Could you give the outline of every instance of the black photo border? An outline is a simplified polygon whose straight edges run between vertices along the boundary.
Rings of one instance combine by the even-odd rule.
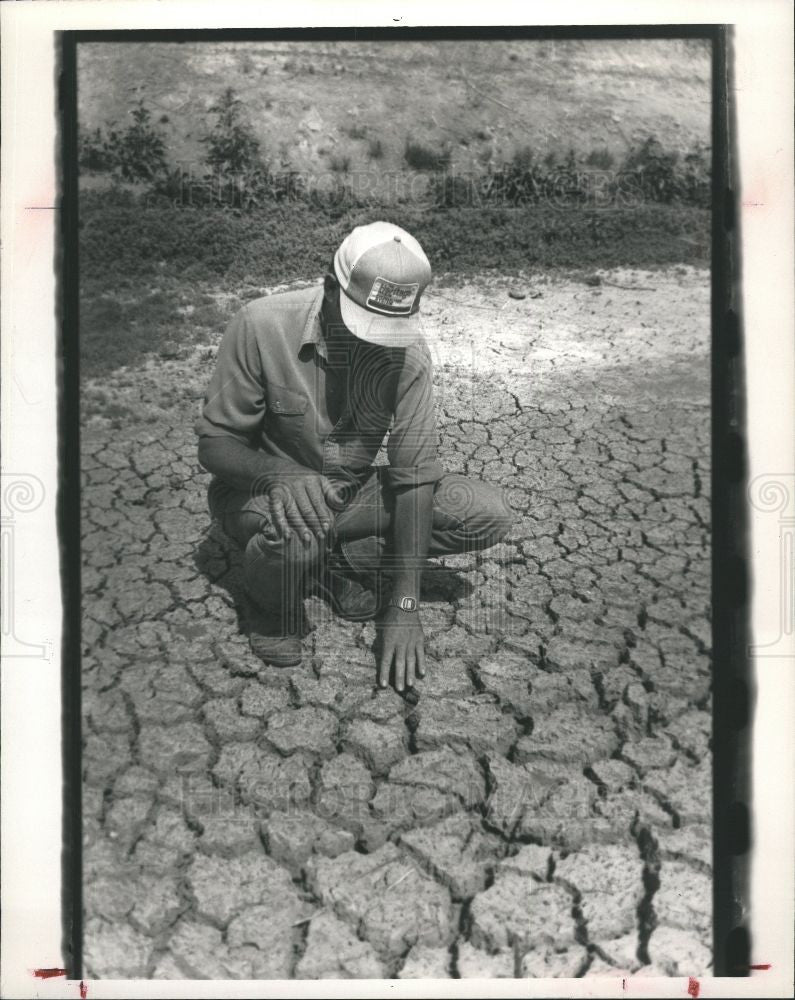
[[[62,648],[63,799],[62,910],[64,955],[69,979],[80,979],[83,972],[82,939],[81,597],[80,446],[77,46],[92,42],[347,41],[534,40],[705,39],[711,43],[712,89],[711,345],[711,391],[712,503],[711,536],[713,728],[713,976],[748,976],[750,969],[751,754],[754,693],[750,657],[749,539],[747,501],[747,431],[740,258],[739,199],[736,111],[732,99],[732,28],[724,24],[577,26],[378,27],[60,31],[58,75],[61,245],[56,266],[59,310],[58,491],[57,509],[64,621]]]

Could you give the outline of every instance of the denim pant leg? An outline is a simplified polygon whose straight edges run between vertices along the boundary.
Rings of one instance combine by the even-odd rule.
[[[509,531],[513,520],[513,516],[504,491],[498,486],[458,474],[447,474],[437,483],[434,500],[432,539],[429,554],[433,556],[451,555],[486,549],[498,543]]]
[[[311,545],[305,546],[295,537],[285,541],[278,536],[270,520],[265,497],[235,490],[218,480],[213,480],[208,491],[209,510],[227,534],[244,550],[243,575],[246,591],[255,604],[268,613],[288,615],[298,603],[305,574],[321,557],[317,540],[313,537]]]

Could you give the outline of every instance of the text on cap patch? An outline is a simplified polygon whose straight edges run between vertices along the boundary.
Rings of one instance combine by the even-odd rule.
[[[368,308],[391,315],[410,315],[419,289],[419,283],[405,284],[400,284],[392,282],[382,277],[377,277],[374,281],[366,303]]]

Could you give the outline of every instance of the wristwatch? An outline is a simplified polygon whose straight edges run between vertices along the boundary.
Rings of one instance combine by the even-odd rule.
[[[392,597],[388,603],[388,604],[401,610],[408,613],[416,611],[418,606],[417,599],[407,596],[399,599]]]

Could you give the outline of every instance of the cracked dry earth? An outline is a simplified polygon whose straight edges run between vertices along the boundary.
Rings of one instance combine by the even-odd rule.
[[[446,467],[499,483],[508,489],[517,518],[507,541],[488,552],[438,562],[428,571],[423,615],[431,664],[411,696],[374,691],[373,628],[336,621],[316,598],[306,604],[315,629],[305,640],[305,665],[286,671],[265,667],[251,655],[239,623],[240,557],[205,511],[206,474],[198,467],[192,426],[213,362],[212,347],[113,373],[101,385],[134,414],[122,421],[93,418],[83,425],[84,525],[84,818],[85,954],[88,975],[100,978],[512,977],[705,974],[710,964],[710,700],[708,274],[679,267],[651,272],[605,272],[598,287],[560,277],[527,279],[521,301],[494,277],[431,290],[424,308],[436,364],[442,457]],[[230,311],[253,291],[229,298]]]

